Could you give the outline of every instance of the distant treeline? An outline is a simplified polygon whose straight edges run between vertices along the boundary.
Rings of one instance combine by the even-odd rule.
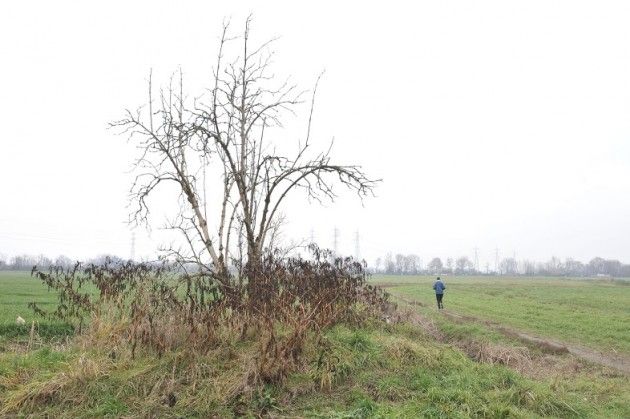
[[[447,258],[444,262],[438,256],[432,259],[425,266],[418,255],[388,254],[383,258],[377,258],[374,265],[368,268],[372,273],[399,275],[429,275],[444,274],[467,275],[516,275],[539,276],[569,276],[584,277],[595,276],[630,277],[630,264],[626,264],[614,259],[605,259],[597,256],[586,264],[568,257],[564,261],[554,256],[546,262],[537,262],[529,260],[517,260],[513,258],[504,258],[495,266],[486,265],[480,268],[467,256],[456,258]],[[77,262],[63,255],[53,259],[44,256],[20,255],[6,260],[0,259],[0,270],[12,270],[19,271],[30,270],[35,266],[41,269],[51,266],[71,267]],[[111,255],[102,255],[82,262],[100,265],[108,259],[110,263],[123,262],[122,258]]]
[[[448,258],[443,262],[441,258],[435,257],[425,266],[418,255],[388,254],[383,258],[377,258],[371,272],[382,274],[409,275],[426,274],[430,275],[441,274],[472,275],[516,275],[539,276],[595,276],[630,277],[630,264],[626,264],[614,259],[605,259],[597,256],[587,263],[568,258],[563,261],[557,257],[553,257],[545,262],[537,262],[529,260],[518,260],[514,258],[504,258],[492,267],[488,264],[482,267],[478,266],[467,256],[456,258]]]
[[[39,268],[47,268],[51,266],[58,266],[68,268],[75,265],[76,261],[62,255],[57,257],[56,259],[52,259],[43,255],[36,256],[28,255],[19,255],[6,260],[0,259],[0,270],[11,270],[18,271],[31,270],[35,265]],[[121,258],[111,255],[102,255],[85,261],[87,264],[92,263],[98,265],[102,265],[108,258],[111,262],[124,261]]]

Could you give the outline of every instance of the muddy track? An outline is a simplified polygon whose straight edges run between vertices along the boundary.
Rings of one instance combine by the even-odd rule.
[[[625,374],[630,376],[630,357],[625,356],[618,354],[608,353],[581,346],[552,339],[539,337],[533,335],[492,321],[471,316],[458,314],[449,310],[442,310],[441,313],[445,316],[459,323],[480,323],[509,337],[516,338],[527,344],[535,346],[545,352],[557,354],[569,353],[577,358],[596,364],[615,369]],[[409,305],[422,306],[427,306],[418,301],[408,299],[394,294],[393,297]],[[432,334],[435,336],[435,330]]]

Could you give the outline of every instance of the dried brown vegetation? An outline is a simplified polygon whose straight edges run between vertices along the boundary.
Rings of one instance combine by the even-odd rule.
[[[60,302],[55,310],[45,314],[35,303],[31,306],[36,312],[74,323],[84,342],[111,350],[112,359],[127,353],[133,358],[141,351],[163,356],[166,352],[179,351],[204,354],[221,347],[229,347],[240,341],[256,341],[258,349],[252,360],[253,366],[241,386],[248,386],[252,381],[279,382],[298,366],[306,338],[317,335],[330,326],[343,322],[357,324],[389,309],[387,294],[366,283],[366,274],[363,265],[350,259],[332,258],[330,253],[312,246],[313,259],[307,260],[299,257],[281,258],[272,253],[266,255],[253,283],[231,276],[229,281],[217,282],[205,272],[190,273],[177,270],[172,265],[162,264],[107,263],[103,265],[76,266],[68,270],[53,268],[46,272],[34,270],[33,274],[58,293]]]

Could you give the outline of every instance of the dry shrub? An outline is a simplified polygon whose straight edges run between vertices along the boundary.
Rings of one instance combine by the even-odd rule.
[[[282,258],[270,252],[257,267],[245,266],[246,277],[218,278],[208,269],[191,272],[166,263],[152,264],[117,263],[109,261],[102,265],[76,266],[68,270],[53,267],[47,273],[34,269],[33,274],[58,293],[59,302],[54,312],[46,313],[33,303],[32,308],[40,313],[75,324],[83,345],[108,349],[114,358],[128,351],[133,358],[141,351],[162,356],[166,353],[179,350],[203,355],[218,347],[229,347],[239,341],[249,340],[257,343],[257,352],[243,374],[227,393],[239,393],[255,382],[280,382],[299,365],[305,341],[308,336],[321,334],[324,329],[341,322],[360,324],[369,318],[378,317],[391,307],[386,294],[380,289],[367,284],[364,266],[350,258],[333,258],[329,252],[312,247],[313,259]]]

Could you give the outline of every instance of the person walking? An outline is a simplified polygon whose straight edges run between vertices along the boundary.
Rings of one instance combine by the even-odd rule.
[[[444,290],[447,288],[438,276],[437,278],[433,285],[433,289],[435,290],[438,307],[438,309],[444,309],[442,301],[443,300]]]

